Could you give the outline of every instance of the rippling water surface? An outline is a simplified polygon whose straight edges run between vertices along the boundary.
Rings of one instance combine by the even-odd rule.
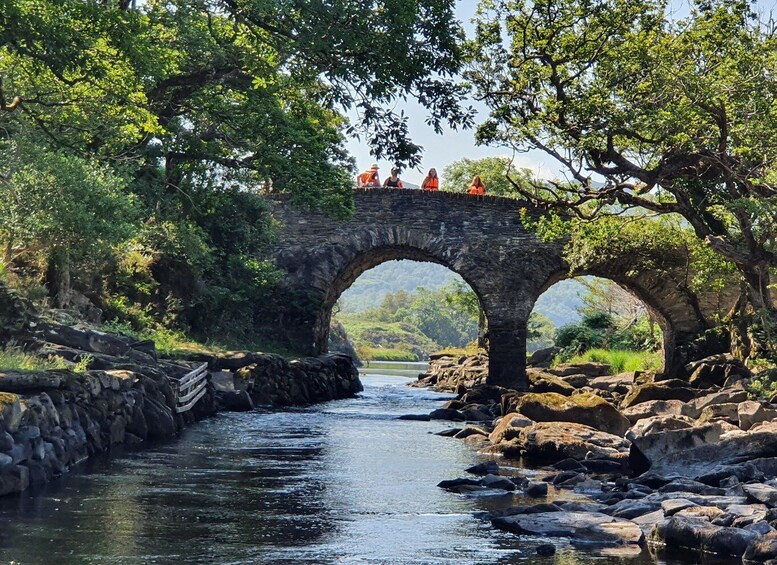
[[[0,498],[0,561],[26,564],[115,563],[431,564],[438,563],[505,564],[515,563],[596,564],[698,563],[696,559],[677,557],[655,560],[645,552],[627,557],[578,552],[562,542],[555,557],[538,558],[533,549],[541,540],[522,538],[496,531],[474,514],[522,501],[511,496],[463,497],[436,488],[438,481],[463,475],[463,468],[482,460],[467,443],[429,434],[447,427],[443,422],[396,421],[396,415],[431,411],[446,396],[406,386],[407,378],[384,375],[364,375],[365,391],[359,397],[295,410],[224,414],[188,429],[177,442],[86,464],[42,490],[20,496]]]

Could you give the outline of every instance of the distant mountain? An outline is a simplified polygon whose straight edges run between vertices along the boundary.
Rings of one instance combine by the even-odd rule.
[[[342,312],[358,312],[379,306],[386,294],[400,290],[411,292],[420,286],[429,289],[439,289],[454,280],[462,280],[459,276],[445,267],[437,264],[405,260],[386,262],[364,273],[341,296],[339,301]],[[555,284],[539,298],[535,306],[536,311],[546,316],[558,327],[580,320],[577,308],[583,304],[580,295],[584,290],[584,285],[574,280],[566,280]]]

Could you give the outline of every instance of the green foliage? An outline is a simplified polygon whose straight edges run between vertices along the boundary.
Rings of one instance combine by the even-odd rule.
[[[661,369],[663,362],[662,353],[655,351],[639,351],[616,349],[606,349],[597,348],[589,350],[582,354],[571,357],[565,362],[574,364],[577,363],[593,362],[604,363],[610,365],[610,373],[615,374],[633,371],[657,371]]]
[[[137,209],[134,197],[127,192],[124,178],[97,161],[49,149],[20,136],[0,143],[0,156],[6,168],[0,193],[0,239],[6,243],[5,263],[10,263],[29,251],[50,250],[65,250],[72,255],[104,250],[126,238],[133,232]]]
[[[525,183],[533,176],[530,170],[515,168],[510,158],[504,157],[488,157],[476,160],[464,158],[447,165],[442,172],[443,189],[456,192],[466,192],[475,175],[480,176],[486,188],[486,194],[505,196],[517,195],[517,192],[512,183]]]
[[[777,370],[773,369],[760,372],[752,378],[747,386],[748,392],[752,398],[759,399],[771,399],[777,392]]]

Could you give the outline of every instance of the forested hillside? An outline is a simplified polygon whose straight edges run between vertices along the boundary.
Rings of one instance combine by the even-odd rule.
[[[429,290],[438,290],[451,282],[463,280],[457,274],[438,264],[404,260],[386,262],[364,273],[340,298],[340,310],[344,313],[354,313],[379,307],[387,294],[399,291],[413,292],[417,287],[423,287]],[[583,304],[580,295],[584,288],[578,281],[566,280],[554,285],[540,297],[535,306],[535,311],[550,319],[558,327],[578,321],[581,317],[576,310]]]

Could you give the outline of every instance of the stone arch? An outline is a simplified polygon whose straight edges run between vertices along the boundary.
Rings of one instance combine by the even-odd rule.
[[[662,332],[663,350],[663,371],[671,367],[675,349],[675,331],[672,319],[668,317],[667,312],[663,309],[663,305],[652,296],[648,290],[640,287],[632,280],[616,279],[609,276],[603,276],[589,272],[579,272],[571,273],[567,272],[563,274],[557,274],[546,282],[542,288],[537,298],[558,282],[586,276],[591,276],[613,282],[642,303],[658,324]]]
[[[663,334],[663,371],[672,376],[679,374],[687,361],[686,356],[687,352],[677,346],[697,337],[711,326],[702,311],[697,296],[688,289],[686,282],[687,272],[681,264],[674,265],[674,269],[668,264],[667,269],[633,271],[626,265],[612,261],[598,265],[594,264],[572,270],[560,270],[552,273],[540,288],[535,300],[554,284],[562,280],[585,276],[592,276],[612,281],[641,301],[658,322]]]
[[[461,277],[475,293],[488,320],[496,305],[488,285],[481,284],[476,266],[468,258],[460,256],[438,239],[406,229],[395,228],[388,230],[378,229],[352,235],[348,244],[334,247],[326,259],[318,263],[319,267],[315,272],[315,279],[310,286],[320,293],[320,304],[316,313],[314,336],[316,352],[326,351],[332,310],[341,294],[355,282],[364,272],[385,262],[393,260],[410,260],[435,263],[447,268]]]

